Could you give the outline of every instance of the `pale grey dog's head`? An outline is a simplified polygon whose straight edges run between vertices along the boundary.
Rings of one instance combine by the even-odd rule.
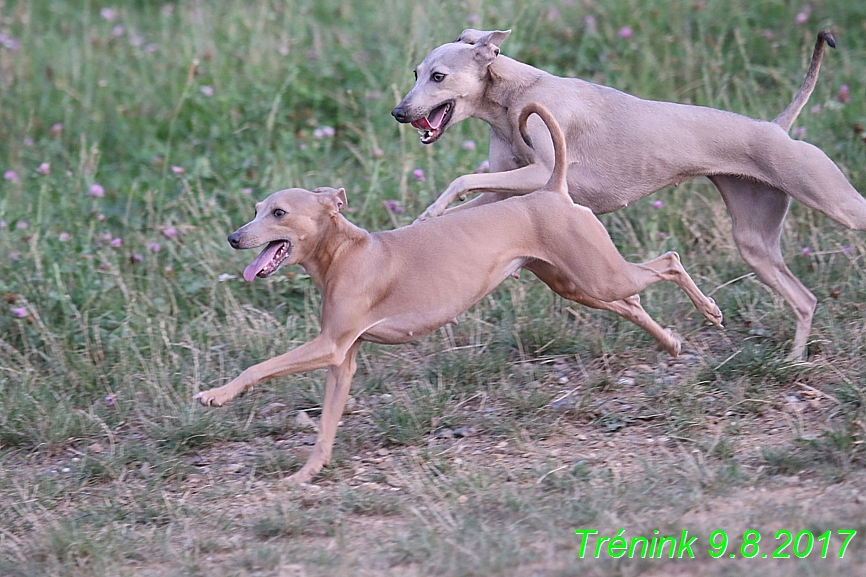
[[[448,127],[470,116],[475,107],[472,103],[483,95],[488,68],[499,54],[501,45],[511,31],[482,31],[467,29],[453,42],[442,45],[431,51],[415,69],[416,82],[412,89],[391,113],[400,123],[410,123],[419,131],[423,144],[430,144],[436,141]]]

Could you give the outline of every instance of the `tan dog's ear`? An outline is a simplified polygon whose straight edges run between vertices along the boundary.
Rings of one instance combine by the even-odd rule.
[[[319,201],[332,209],[332,214],[337,215],[347,203],[346,193],[344,188],[335,189],[328,187],[323,187],[314,189],[314,192],[321,195]]]
[[[500,54],[500,46],[510,34],[510,30],[505,31],[492,31],[479,38],[474,44],[475,56],[476,60],[485,65],[489,64]]]
[[[335,205],[338,212],[345,206],[346,206],[347,202],[346,192],[344,188],[340,188],[334,193],[335,201]]]

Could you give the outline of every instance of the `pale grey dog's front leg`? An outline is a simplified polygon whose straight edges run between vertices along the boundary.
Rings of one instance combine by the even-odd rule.
[[[509,171],[484,174],[470,174],[461,176],[454,180],[435,202],[418,217],[417,222],[440,216],[455,199],[464,200],[468,194],[488,191],[508,196],[527,194],[541,188],[547,183],[552,171],[548,166],[535,164]]]

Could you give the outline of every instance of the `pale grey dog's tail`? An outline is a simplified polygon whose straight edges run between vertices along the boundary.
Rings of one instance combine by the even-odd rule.
[[[809,67],[805,78],[800,88],[789,105],[773,122],[783,128],[786,132],[789,131],[794,122],[811,95],[817,82],[818,75],[823,57],[825,43],[834,49],[836,45],[835,39],[831,32],[826,30],[821,30],[818,34]]]

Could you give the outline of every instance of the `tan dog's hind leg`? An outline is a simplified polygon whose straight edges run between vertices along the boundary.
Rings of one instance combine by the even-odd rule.
[[[634,295],[620,300],[609,302],[603,301],[590,297],[578,287],[562,272],[548,263],[541,261],[534,261],[523,267],[533,273],[556,293],[567,299],[589,307],[614,312],[642,328],[654,338],[662,348],[674,357],[678,356],[681,349],[681,342],[670,329],[666,329],[659,325],[642,307],[638,295]]]
[[[310,456],[302,468],[288,479],[298,483],[308,483],[331,459],[332,449],[338,425],[344,409],[348,396],[352,379],[357,367],[356,357],[362,341],[358,340],[352,346],[347,353],[342,364],[329,367],[326,378],[323,410],[319,430],[318,439]]]
[[[686,294],[701,313],[712,323],[721,328],[722,314],[712,299],[703,294],[682,266],[678,253],[669,252],[644,263],[634,263],[626,261],[615,247],[602,223],[587,208],[566,200],[561,204],[566,205],[555,214],[562,217],[556,228],[557,239],[550,239],[551,245],[564,247],[569,239],[575,239],[580,249],[573,251],[561,250],[550,252],[548,260],[565,275],[585,294],[591,298],[610,303],[636,295],[649,285],[662,280],[674,281]]]
[[[793,274],[786,265],[781,254],[780,241],[784,219],[790,202],[789,197],[779,190],[760,183],[727,176],[714,176],[712,180],[721,193],[728,207],[732,220],[732,235],[741,255],[759,279],[779,293],[792,307],[797,318],[797,325],[789,360],[797,360],[805,357],[807,341],[811,326],[812,316],[818,300]]]
[[[717,327],[722,328],[722,313],[713,299],[703,294],[682,266],[679,255],[675,252],[671,251],[645,263],[630,265],[648,273],[634,276],[638,287],[634,294],[641,291],[647,286],[659,280],[666,280],[674,282],[682,289],[705,318]]]

